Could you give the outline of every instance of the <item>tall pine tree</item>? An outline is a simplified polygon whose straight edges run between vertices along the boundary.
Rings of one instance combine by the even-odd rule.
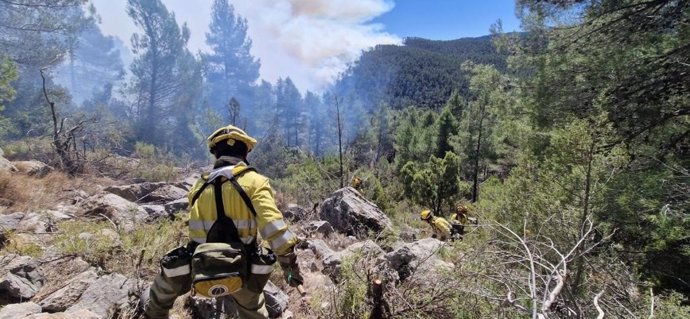
[[[211,49],[211,53],[201,54],[205,67],[207,86],[207,99],[211,107],[219,111],[224,109],[233,97],[239,103],[245,113],[253,109],[253,95],[259,75],[260,62],[253,57],[250,53],[252,42],[247,35],[247,20],[235,14],[234,7],[225,0],[215,0],[213,4],[209,30],[206,34],[206,42]]]
[[[161,128],[173,105],[179,91],[186,88],[181,87],[178,60],[185,52],[185,47],[189,37],[189,31],[185,24],[181,29],[177,24],[174,14],[169,12],[160,0],[128,0],[127,12],[137,27],[142,28],[142,33],[135,33],[132,37],[132,46],[134,52],[137,56],[131,66],[133,77],[133,82],[130,87],[136,99],[135,118],[135,134],[137,139],[155,145],[164,145],[164,140]]]

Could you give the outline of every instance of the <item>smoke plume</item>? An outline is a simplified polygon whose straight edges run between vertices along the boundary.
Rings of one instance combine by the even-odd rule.
[[[400,38],[384,32],[381,25],[371,23],[372,19],[392,9],[394,4],[389,0],[237,0],[231,2],[235,7],[237,13],[248,20],[249,28],[248,32],[253,42],[252,54],[261,59],[261,77],[273,83],[278,77],[290,76],[300,90],[320,91],[333,81],[346,67],[348,63],[355,61],[364,50],[379,44],[396,44],[401,42]]]

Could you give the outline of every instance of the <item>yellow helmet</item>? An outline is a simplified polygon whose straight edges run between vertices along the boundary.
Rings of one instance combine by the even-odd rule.
[[[456,207],[456,212],[459,213],[468,213],[470,211],[470,207],[467,205],[461,204]]]
[[[420,217],[422,220],[426,220],[430,219],[433,215],[431,211],[429,210],[423,210],[420,215]]]
[[[247,147],[249,153],[253,149],[257,142],[254,138],[251,137],[242,130],[232,125],[229,125],[224,127],[220,128],[213,133],[207,138],[207,143],[210,150],[217,144],[222,141],[227,140],[227,144],[232,146],[237,141],[243,142]]]

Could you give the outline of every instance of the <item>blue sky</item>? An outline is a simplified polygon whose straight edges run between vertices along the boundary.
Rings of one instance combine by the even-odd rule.
[[[514,13],[514,0],[228,0],[235,8],[235,13],[248,20],[248,35],[252,40],[252,54],[261,60],[261,78],[270,82],[289,76],[302,92],[308,90],[319,91],[327,87],[347,66],[358,58],[363,50],[367,50],[379,44],[401,44],[404,37],[419,37],[442,40],[489,35],[489,26],[501,18],[505,31],[516,31],[519,25]],[[178,23],[186,23],[192,33],[187,47],[194,53],[209,50],[204,40],[210,20],[212,0],[161,0],[168,10],[174,12]],[[126,46],[130,46],[132,33],[140,32],[125,12],[127,0],[91,0],[101,18],[101,28],[104,33],[120,38]]]
[[[500,18],[505,31],[517,31],[519,27],[519,22],[514,13],[515,0],[396,0],[394,8],[388,12],[376,18],[371,22],[384,24],[385,31],[401,37],[419,37],[440,40],[448,40],[463,37],[475,37],[489,34],[489,27]]]

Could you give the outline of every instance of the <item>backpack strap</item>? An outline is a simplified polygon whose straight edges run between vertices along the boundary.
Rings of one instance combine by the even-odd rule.
[[[222,190],[222,186],[223,182],[220,178],[216,178],[213,183],[214,185],[214,193],[216,208],[216,216],[217,223],[225,226],[229,228],[230,236],[233,241],[242,242],[240,237],[239,232],[233,221],[225,214],[225,210],[223,202]],[[212,232],[209,229],[209,236]]]
[[[240,191],[240,196],[242,197],[244,202],[249,206],[254,216],[256,217],[256,213],[252,205],[250,200],[248,201],[249,197],[247,196],[246,192],[240,190],[242,189],[236,181],[232,184],[239,193]],[[197,192],[193,195],[192,200],[189,207],[193,206],[208,185],[212,184],[212,181],[206,180]],[[251,166],[247,166],[247,168],[242,171],[237,175],[232,177],[240,176],[249,171],[256,171],[256,169]],[[237,186],[234,185],[237,184]]]
[[[250,210],[254,217],[255,219],[257,215],[257,214],[249,196],[239,184],[235,177],[233,176],[234,177],[230,179],[230,181],[233,186],[238,192],[243,200]]]

